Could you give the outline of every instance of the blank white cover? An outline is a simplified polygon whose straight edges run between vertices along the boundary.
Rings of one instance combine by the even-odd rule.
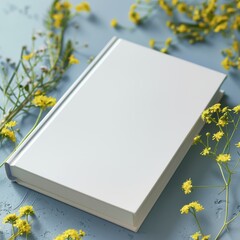
[[[217,72],[140,46],[123,40],[118,40],[90,72],[83,81],[44,125],[36,135],[23,149],[11,164],[74,190],[132,213],[136,213],[186,137],[213,96],[220,87],[225,75]]]

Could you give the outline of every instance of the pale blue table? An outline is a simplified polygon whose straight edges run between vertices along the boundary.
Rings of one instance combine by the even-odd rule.
[[[163,240],[189,239],[190,235],[196,231],[196,227],[190,216],[182,216],[178,210],[191,199],[199,200],[207,210],[199,216],[203,220],[206,232],[216,233],[222,223],[223,215],[223,195],[219,194],[217,190],[200,190],[193,193],[192,198],[183,194],[180,188],[183,181],[190,177],[201,185],[208,184],[215,181],[217,169],[199,156],[199,147],[192,147],[177,170],[143,224],[138,233],[134,233],[118,226],[40,194],[10,182],[5,175],[4,168],[0,169],[0,216],[1,220],[7,213],[16,211],[21,205],[32,204],[36,211],[31,239],[50,239],[69,228],[82,229],[87,232],[86,240],[92,239],[101,240]],[[158,10],[147,24],[137,27],[134,31],[115,30],[109,27],[109,21],[115,17],[125,25],[132,26],[128,19],[128,11],[131,0],[120,1],[102,0],[90,1],[92,8],[92,14],[78,17],[75,21],[80,26],[77,31],[73,26],[68,33],[69,37],[77,39],[80,45],[86,43],[90,44],[88,49],[79,49],[81,64],[73,67],[59,86],[54,94],[58,99],[87,66],[87,60],[89,56],[96,56],[113,35],[121,37],[146,46],[150,38],[163,39],[173,35],[165,26],[166,15]],[[41,30],[43,17],[51,1],[45,0],[18,0],[1,0],[0,17],[0,56],[17,59],[22,45],[29,45],[33,29]],[[171,51],[172,55],[219,71],[223,71],[220,65],[221,56],[220,49],[224,48],[227,40],[220,37],[213,37],[207,43],[191,46],[184,42],[178,43],[176,49]],[[230,74],[223,86],[225,93],[222,103],[231,106],[240,103],[240,74],[236,72]],[[232,189],[230,215],[236,213],[240,208],[239,202],[240,198],[239,181],[235,182]],[[226,233],[222,239],[227,240],[233,239],[238,240],[240,235],[239,219],[230,225],[231,233]],[[35,119],[31,115],[22,121],[22,133],[26,132]],[[10,232],[9,226],[0,224],[0,239],[5,239],[3,232]],[[2,148],[0,157],[2,161],[9,153],[8,148]],[[91,170],[89,170],[89,178],[91,178]],[[239,179],[239,173],[234,178]]]

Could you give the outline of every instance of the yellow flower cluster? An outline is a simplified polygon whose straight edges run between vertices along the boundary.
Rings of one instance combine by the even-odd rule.
[[[193,186],[192,185],[192,180],[190,179],[186,180],[182,185],[182,190],[183,190],[185,194],[190,194],[192,190]]]
[[[150,39],[149,42],[149,46],[152,48],[161,50],[159,51],[163,53],[168,53],[168,50],[172,43],[172,38],[169,37],[165,40],[164,45],[164,46],[159,47],[157,44],[161,42],[156,42],[156,40],[154,39]]]
[[[229,154],[220,154],[216,157],[216,161],[221,163],[225,163],[230,161],[231,159],[231,155]]]
[[[221,138],[223,137],[224,133],[223,131],[218,131],[217,133],[213,134],[212,140],[216,140],[217,142],[220,141]]]
[[[197,232],[192,235],[191,236],[192,239],[195,240],[206,240],[210,239],[211,236],[209,235],[205,235],[203,236],[199,231]]]
[[[62,1],[57,1],[55,4],[55,10],[53,14],[52,13],[53,25],[56,28],[60,28],[64,26],[65,22],[66,19],[69,18],[70,14],[70,11],[72,7],[72,5],[71,3],[67,1],[61,2]],[[75,6],[76,13],[77,12],[84,12],[82,11],[90,12],[91,10],[90,6],[88,2],[82,2]]]
[[[35,96],[33,100],[32,99],[32,103],[37,107],[41,107],[39,108],[45,109],[49,107],[53,107],[56,103],[56,99],[52,97],[48,97],[44,95],[39,95]]]
[[[232,110],[225,107],[226,108],[221,109],[221,105],[219,102],[211,107],[204,110],[201,116],[202,120],[209,124],[213,122],[214,123],[218,123],[215,125],[223,127],[227,125],[229,123],[228,118],[228,113]],[[213,116],[214,113],[217,113],[217,119],[216,116]]]
[[[11,121],[7,123],[6,123],[2,129],[0,133],[0,135],[9,139],[13,142],[16,142],[16,138],[15,131],[14,132],[13,127],[15,127],[17,123],[15,122],[17,121]]]
[[[19,210],[20,214],[20,217],[24,216],[33,215],[34,214],[34,210],[32,206],[28,205],[23,207],[22,206]]]
[[[31,226],[26,220],[19,219],[15,221],[17,222],[13,225],[13,226],[17,228],[18,229],[18,233],[19,235],[28,234],[31,232]]]
[[[53,239],[56,240],[82,240],[83,238],[86,234],[84,231],[80,230],[78,231],[74,229],[69,229],[67,230],[60,235],[59,235],[55,238]]]
[[[3,222],[4,224],[7,223],[11,224],[13,232],[11,233],[13,234],[11,238],[9,239],[15,239],[15,237],[21,235],[26,234],[27,236],[30,232],[31,234],[31,226],[28,221],[28,216],[34,214],[34,210],[32,206],[23,206],[25,207],[21,207],[19,210],[20,215],[19,216],[14,213],[9,214],[4,217]],[[23,216],[26,216],[26,219],[22,219]]]
[[[141,17],[139,13],[135,11],[131,10],[133,11],[129,11],[129,20],[135,24],[139,24],[141,19]]]
[[[6,223],[15,224],[16,222],[19,218],[19,216],[17,216],[14,212],[13,214],[9,214],[4,217],[3,221],[4,225]]]
[[[200,203],[199,205],[198,201],[193,201],[195,202],[192,202],[183,206],[180,210],[181,214],[187,214],[192,211],[195,212],[199,212],[205,209],[204,208]]]
[[[75,7],[75,8],[77,12],[82,12],[83,11],[90,12],[91,10],[90,6],[88,2],[83,2],[79,4]]]
[[[177,35],[182,38],[188,39],[191,44],[199,41],[203,41],[209,33],[213,32],[214,33],[227,33],[231,32],[233,34],[227,36],[236,36],[235,31],[240,29],[239,1],[230,1],[227,3],[221,4],[217,4],[217,0],[204,0],[201,4],[197,4],[193,1],[190,1],[189,4],[183,1],[175,0],[170,1],[162,0],[158,0],[158,4],[165,12],[169,16],[174,16],[178,14],[182,14],[190,20],[184,22],[168,21],[167,26]],[[225,57],[221,64],[226,70],[233,68],[240,69],[240,62],[239,41],[235,38],[230,49],[223,50]]]

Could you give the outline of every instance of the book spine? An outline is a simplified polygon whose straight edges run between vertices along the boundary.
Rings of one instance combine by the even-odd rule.
[[[7,176],[11,181],[16,182],[16,177],[13,176],[11,171],[11,167],[7,161],[4,165],[5,165],[5,171]]]

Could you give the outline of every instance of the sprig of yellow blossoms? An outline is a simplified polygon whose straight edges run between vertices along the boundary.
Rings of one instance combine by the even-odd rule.
[[[24,237],[24,235],[27,240],[28,236],[32,233],[32,226],[30,225],[33,223],[33,219],[31,219],[31,223],[29,221],[29,216],[33,216],[35,213],[33,206],[28,205],[26,206],[20,207],[18,216],[16,213],[11,213],[6,215],[3,219],[3,224],[9,224],[12,226],[11,235],[8,239],[9,240],[14,240],[19,238],[17,237]],[[54,240],[82,240],[85,235],[86,237],[86,233],[82,230],[76,231],[78,230],[72,229],[68,229],[61,234],[54,238]]]
[[[6,224],[11,224],[12,228],[11,236],[10,236],[9,240],[14,240],[20,236],[21,236],[25,235],[27,240],[29,234],[31,233],[31,225],[29,221],[29,216],[30,216],[34,215],[34,210],[32,206],[24,206],[19,209],[19,215],[18,215],[15,213],[11,213],[5,216],[3,220],[3,223]]]
[[[37,33],[32,36],[32,46],[30,51],[25,47],[23,47],[19,61],[17,65],[9,60],[4,63],[0,77],[0,90],[3,96],[0,107],[0,142],[4,143],[10,140],[16,144],[14,150],[17,148],[17,134],[19,130],[15,128],[18,120],[21,120],[20,115],[29,113],[31,109],[36,107],[40,109],[39,114],[33,127],[20,143],[31,133],[41,119],[42,112],[48,108],[53,107],[56,103],[56,99],[46,95],[47,92],[54,89],[70,66],[74,64],[79,64],[80,61],[74,56],[74,47],[71,40],[64,42],[65,32],[71,19],[81,12],[90,12],[91,8],[88,2],[84,1],[74,6],[68,1],[54,0],[51,6],[45,22],[46,32]],[[35,49],[36,41],[41,41],[47,45],[43,48]],[[5,163],[0,163],[0,168]]]
[[[238,217],[240,213],[238,213],[233,217],[229,219],[229,194],[230,186],[232,181],[232,177],[235,173],[240,159],[236,159],[234,164],[228,165],[232,160],[233,162],[230,151],[230,146],[233,140],[233,138],[238,128],[240,121],[240,104],[232,108],[226,107],[221,107],[221,103],[217,103],[203,111],[201,117],[204,122],[210,125],[213,125],[213,129],[218,129],[214,133],[206,132],[205,137],[198,135],[193,139],[193,143],[202,145],[204,147],[200,153],[203,157],[209,157],[217,166],[219,170],[220,177],[223,179],[224,185],[220,186],[215,185],[205,186],[194,186],[191,177],[185,181],[182,185],[182,189],[185,194],[190,194],[194,189],[201,188],[205,188],[218,187],[222,189],[222,192],[225,191],[225,215],[223,224],[218,233],[214,239],[216,240],[220,238],[226,229],[228,225]],[[202,205],[197,202],[192,202],[183,206],[180,211],[182,214],[186,214],[191,213],[194,217],[196,221],[198,227],[198,231],[190,237],[194,240],[205,239],[209,239],[211,235],[204,235],[196,214],[198,212],[204,209]],[[234,144],[236,148],[240,148],[240,141]]]
[[[214,34],[221,34],[231,40],[231,46],[221,51],[224,57],[221,63],[222,67],[226,70],[235,69],[240,69],[240,47],[239,43],[240,19],[240,1],[238,0],[221,1],[215,0],[193,1],[188,2],[179,0],[137,0],[129,7],[129,19],[133,24],[138,25],[145,23],[159,8],[169,16],[169,20],[165,24],[177,37],[185,39],[191,44],[198,42],[203,42],[208,36]],[[117,19],[113,18],[110,24],[113,28],[121,27]],[[155,39],[150,39],[149,43],[150,47],[154,46]]]

